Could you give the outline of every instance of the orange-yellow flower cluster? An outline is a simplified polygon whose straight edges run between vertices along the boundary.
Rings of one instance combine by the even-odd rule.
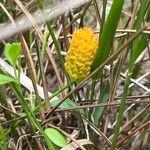
[[[91,68],[91,65],[93,61],[96,50],[98,43],[97,37],[96,36],[90,28],[84,27],[74,32],[73,35],[70,45],[70,47],[68,51],[68,53],[66,57],[66,61],[65,66],[66,70],[73,81],[80,81],[84,79],[90,72]]]

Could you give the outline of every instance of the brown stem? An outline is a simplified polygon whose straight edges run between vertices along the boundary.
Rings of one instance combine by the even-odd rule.
[[[120,140],[117,144],[117,147],[120,147],[122,145],[135,134],[147,126],[150,125],[150,120],[146,122],[140,126],[136,128],[130,133],[125,137]]]

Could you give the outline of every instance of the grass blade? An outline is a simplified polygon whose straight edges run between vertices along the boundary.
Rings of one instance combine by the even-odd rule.
[[[120,127],[122,122],[123,117],[123,113],[125,109],[126,99],[126,98],[128,94],[128,89],[130,82],[131,74],[128,74],[125,84],[122,98],[121,103],[119,109],[118,115],[117,118],[117,122],[115,127],[115,131],[112,143],[111,150],[115,150],[116,148],[116,144],[118,140],[119,132]]]
[[[109,99],[109,92],[110,88],[109,81],[108,80],[104,82],[104,86],[101,94],[99,99],[99,103],[107,103]],[[100,119],[105,109],[105,107],[96,107],[93,113],[94,124],[97,126],[100,121]]]
[[[116,121],[115,131],[112,144],[111,150],[115,150],[116,149],[116,145],[118,140],[119,133],[119,129],[120,129],[123,118],[123,114],[125,109],[126,99],[127,96],[129,91],[129,87],[130,81],[132,75],[133,67],[134,69],[134,64],[139,55],[140,55],[145,48],[147,43],[147,39],[145,35],[141,35],[135,39],[132,46],[130,59],[129,64],[129,69],[125,83],[124,89],[119,110],[117,117],[117,123]],[[148,9],[147,9],[149,6],[150,0],[145,0],[141,1],[141,6],[138,11],[137,16],[138,16],[134,24],[134,26],[137,30],[140,29],[144,20],[145,15]]]
[[[18,85],[14,84],[11,84],[11,86],[19,100],[22,105],[23,109],[24,109],[26,114],[29,121],[33,126],[34,127],[43,135],[46,142],[49,150],[55,150],[54,146],[47,136],[44,132],[44,131],[39,123],[36,118],[32,111],[30,109],[26,101],[25,100],[20,88],[19,89]]]
[[[130,61],[129,64],[131,65],[128,65],[132,67],[134,63],[140,54],[142,53],[146,46],[148,41],[147,40],[147,35],[142,34],[142,36],[141,34],[138,38],[137,37],[133,43],[131,51]],[[137,19],[135,20],[134,27],[136,30],[140,29],[143,23],[145,15],[147,11],[150,4],[150,0],[143,0],[142,2],[141,0],[141,5],[139,10],[137,14]],[[149,21],[150,19],[148,18],[149,14],[147,12],[147,21]]]
[[[99,38],[99,45],[93,62],[92,67],[92,71],[93,71],[107,59],[109,55],[111,47],[115,33],[120,17],[120,16],[122,9],[124,1],[125,0],[114,0],[109,14],[105,24],[104,25],[102,33],[100,37]],[[97,76],[99,74],[96,74],[96,78]]]

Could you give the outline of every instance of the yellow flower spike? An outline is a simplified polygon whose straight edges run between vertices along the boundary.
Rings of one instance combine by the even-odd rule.
[[[84,79],[90,72],[91,68],[91,65],[93,61],[97,46],[98,46],[98,40],[96,36],[95,35],[92,30],[86,27],[84,27],[74,32],[73,35],[70,45],[70,47],[68,51],[68,53],[66,57],[66,61],[65,66],[66,70],[73,81],[80,81]],[[72,55],[73,54],[75,55]]]

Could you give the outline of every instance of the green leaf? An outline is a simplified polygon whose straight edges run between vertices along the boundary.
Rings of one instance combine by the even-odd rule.
[[[27,100],[25,100],[19,85],[11,83],[11,87],[18,98],[26,114],[28,119],[31,124],[31,128],[35,127],[44,137],[45,140],[48,147],[48,150],[55,150],[55,148],[53,144],[49,138],[47,136],[44,131],[42,127],[39,123],[33,112],[31,110],[26,101]]]
[[[102,91],[102,95],[101,93],[99,100],[100,100],[100,103],[107,103],[109,98],[109,87],[110,89],[109,85],[109,81],[108,80],[104,82],[104,87]],[[94,121],[93,119],[95,125],[98,125],[99,119],[100,119],[105,108],[106,107],[96,107],[94,112],[93,113],[93,117]]]
[[[75,107],[80,106],[76,104],[78,103],[76,103],[71,100],[68,99],[62,103],[59,107],[62,108]],[[51,106],[54,107],[57,105],[58,101],[59,100],[53,100],[55,101],[51,101]],[[76,112],[80,112],[81,115],[84,115],[85,114],[83,109],[79,109],[79,111],[77,110],[73,110]]]
[[[7,140],[6,134],[2,126],[0,124],[0,143],[2,144],[3,150],[7,150],[7,145],[6,138]]]
[[[129,63],[129,70],[126,79],[123,92],[122,97],[119,108],[119,111],[117,117],[117,122],[116,122],[114,134],[111,147],[111,150],[115,150],[116,148],[116,147],[120,133],[119,131],[123,120],[123,114],[125,110],[126,100],[127,96],[129,92],[130,79],[131,79],[133,68],[134,70],[134,64],[139,55],[140,55],[145,48],[147,40],[148,39],[144,36],[146,35],[139,35],[141,36],[137,37],[133,43],[131,50],[130,62]],[[138,11],[136,20],[134,24],[134,28],[138,30],[140,29],[142,25],[146,18],[148,19],[149,17],[145,17],[150,3],[150,0],[142,0]],[[148,12],[147,15],[149,15]]]
[[[104,25],[102,32],[102,33],[99,38],[99,45],[97,50],[96,53],[91,69],[93,71],[104,62],[108,58],[112,44],[114,36],[115,36],[115,32],[120,18],[120,16],[122,9],[124,1],[125,0],[114,0],[110,11],[107,19],[105,24]],[[99,72],[93,77],[98,78],[99,76]]]
[[[134,40],[131,51],[130,62],[129,61],[130,71],[131,69],[134,64],[134,63],[139,56],[143,51],[147,45],[148,40],[147,39],[147,35],[141,34],[143,35],[141,35]],[[134,29],[139,30],[141,27],[144,21],[146,13],[148,10],[148,8],[150,4],[150,0],[142,0],[141,3],[140,7],[137,14],[137,19],[135,21],[134,25]],[[147,21],[149,21],[149,15],[147,12]]]
[[[44,132],[45,132],[45,133],[53,143],[60,147],[65,147],[63,146],[67,145],[67,141],[62,134],[55,129],[53,128],[46,128]]]
[[[12,82],[16,82],[16,80],[15,79],[11,77],[6,75],[0,74],[0,85],[2,85]]]
[[[43,10],[44,6],[44,0],[37,0],[39,8],[42,10]]]
[[[135,64],[133,67],[132,74],[131,78],[136,79],[138,76],[140,72],[141,66],[141,64],[139,63]]]
[[[4,52],[5,54],[5,56],[10,63],[14,66],[16,65],[16,62],[19,55],[21,51],[21,44],[19,43],[15,43],[11,44],[9,43],[7,44],[6,44]]]

